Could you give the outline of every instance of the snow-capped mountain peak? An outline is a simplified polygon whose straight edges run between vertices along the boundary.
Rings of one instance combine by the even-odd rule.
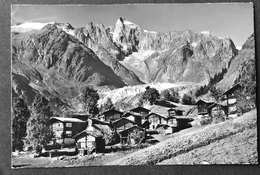
[[[33,30],[39,30],[41,29],[48,24],[54,24],[54,22],[45,23],[35,22],[26,22],[24,23],[19,25],[11,26],[11,31],[14,32],[19,32],[23,33]]]

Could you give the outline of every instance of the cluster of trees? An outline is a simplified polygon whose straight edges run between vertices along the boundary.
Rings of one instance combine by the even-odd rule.
[[[159,91],[157,89],[153,88],[152,88],[149,86],[148,86],[144,89],[146,89],[144,93],[141,96],[139,100],[139,105],[142,106],[143,106],[144,103],[149,103],[151,105],[155,104],[156,102],[160,97]]]
[[[160,95],[161,97],[161,99],[166,100],[167,100],[178,103],[180,102],[180,98],[178,92],[176,92],[174,88],[170,88],[170,89],[163,90]]]
[[[32,148],[36,149],[45,145],[50,142],[50,141],[53,136],[53,134],[49,127],[47,123],[52,113],[48,104],[49,103],[47,99],[39,94],[37,94],[33,102],[30,111],[27,104],[23,97],[18,97],[14,98],[12,106],[12,147],[13,151],[16,150],[23,150],[25,145],[31,146]]]
[[[25,145],[35,150],[41,153],[41,149],[49,143],[50,143],[54,136],[54,134],[49,126],[49,121],[53,114],[49,105],[49,100],[44,96],[40,94],[36,94],[33,102],[30,108],[28,106],[26,102],[23,97],[18,97],[14,98],[12,105],[12,147],[13,151],[16,150],[23,150]],[[85,110],[91,115],[97,114],[99,110],[97,106],[97,103],[99,99],[99,96],[96,90],[91,88],[87,87],[84,90],[80,99],[84,104]],[[106,107],[111,107],[111,105],[107,104]]]
[[[194,96],[188,93],[183,95],[181,99],[179,95],[175,90],[176,89],[172,88],[164,90],[160,93],[159,93],[157,89],[147,86],[146,89],[146,90],[141,96],[139,100],[139,104],[141,107],[144,103],[148,103],[151,105],[155,104],[157,100],[161,99],[162,100],[166,100],[178,103],[181,102],[182,104],[191,105],[195,104],[196,102]]]
[[[109,97],[108,97],[105,103],[101,105],[99,110],[100,110],[101,113],[108,110],[115,108],[111,98]]]

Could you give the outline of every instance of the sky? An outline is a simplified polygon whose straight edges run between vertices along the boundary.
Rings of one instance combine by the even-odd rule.
[[[138,25],[143,29],[151,31],[163,32],[174,31],[185,31],[189,29],[197,32],[204,31],[211,31],[214,35],[225,38],[226,37],[230,37],[237,46],[241,46],[254,31],[253,14],[253,5],[249,3],[230,3],[228,4],[148,4],[133,4],[129,5],[125,4],[111,5],[12,5],[11,15],[12,25],[22,22],[32,21],[33,22],[60,22],[69,23],[75,28],[87,26],[85,25],[90,22],[97,23],[101,22],[106,26],[114,25],[119,17],[124,17],[128,20]]]

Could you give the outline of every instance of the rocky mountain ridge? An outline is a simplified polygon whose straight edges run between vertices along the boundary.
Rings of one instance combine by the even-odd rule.
[[[29,81],[25,87],[31,86],[33,91],[48,94],[52,98],[58,98],[64,100],[76,98],[85,86],[91,86],[98,89],[103,88],[118,88],[129,85],[137,85],[147,83],[183,83],[207,84],[215,76],[220,74],[224,76],[233,60],[238,52],[233,42],[230,38],[220,38],[209,32],[195,32],[190,30],[184,31],[173,31],[165,33],[143,30],[140,26],[129,21],[123,18],[119,18],[113,26],[106,27],[100,23],[97,24],[89,23],[84,27],[80,28],[75,28],[67,23],[49,23],[42,27],[32,27],[31,31],[29,28],[19,30],[19,26],[12,27],[12,71],[15,78],[22,76]],[[14,87],[19,87],[19,81],[14,81]],[[22,92],[16,88],[14,91],[18,94]],[[24,88],[24,91],[29,88]]]

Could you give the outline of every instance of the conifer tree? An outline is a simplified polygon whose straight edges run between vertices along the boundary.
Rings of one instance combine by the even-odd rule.
[[[95,90],[89,87],[86,87],[81,98],[82,102],[84,103],[84,107],[87,112],[92,115],[97,114],[98,112],[97,101],[98,103],[99,97],[98,92]]]
[[[51,114],[50,108],[48,105],[48,101],[45,97],[40,95],[41,94],[37,94],[32,105],[32,113],[30,118],[27,124],[27,144],[31,145],[35,150],[39,147],[41,148],[49,143],[53,137],[53,133],[49,126],[48,122],[50,118]]]
[[[12,110],[12,147],[13,151],[17,149],[18,150],[22,150],[24,145],[23,140],[25,138],[26,134],[26,126],[27,122],[30,117],[30,113],[28,107],[22,97],[18,97],[14,98]]]

